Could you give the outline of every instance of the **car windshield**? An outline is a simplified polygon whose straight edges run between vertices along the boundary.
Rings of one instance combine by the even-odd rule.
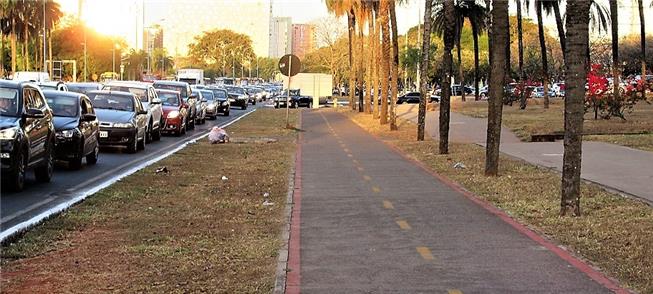
[[[188,97],[187,87],[180,85],[159,84],[155,83],[153,86],[157,89],[164,89],[178,91],[182,97]]]
[[[158,95],[164,106],[179,106],[179,97],[177,94],[173,93],[168,93],[158,92]]]
[[[226,91],[222,90],[218,90],[214,89],[212,91],[214,95],[214,97],[217,97],[217,99],[225,99],[227,98],[227,94]]]
[[[204,99],[209,100],[213,100],[214,98],[213,92],[211,91],[201,90],[202,95]]]
[[[90,97],[92,101],[94,108],[101,109],[106,109],[123,111],[127,111],[131,112],[134,111],[134,103],[132,98],[128,96],[121,95],[105,94],[95,94]]]
[[[46,97],[47,102],[53,112],[54,116],[65,117],[77,117],[79,110],[79,101],[77,97],[71,97],[67,95],[61,95],[48,94]]]
[[[147,103],[148,101],[147,95],[146,93],[146,89],[141,88],[124,86],[110,85],[104,85],[103,90],[115,91],[128,92],[133,94],[142,102]]]
[[[98,90],[99,90],[99,87],[98,86],[90,85],[70,85],[70,83],[68,86],[68,90],[71,92],[75,92],[85,94],[89,91]]]
[[[19,112],[19,106],[22,103],[19,103],[18,90],[10,88],[4,88],[0,87],[0,115],[7,116],[17,116]]]
[[[257,88],[248,88],[248,92],[253,93],[258,93],[263,91]]]
[[[226,90],[231,93],[243,94],[245,93],[243,88],[237,87],[225,86]]]

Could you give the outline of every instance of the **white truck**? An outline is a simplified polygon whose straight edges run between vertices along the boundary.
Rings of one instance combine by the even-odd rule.
[[[177,72],[177,81],[187,82],[188,83],[192,85],[203,85],[204,83],[204,70],[200,69],[179,69]]]
[[[286,76],[284,80],[284,88],[286,89],[290,88],[292,90],[299,89],[302,96],[311,96],[313,100],[312,107],[317,108],[320,104],[324,104],[329,97],[331,97],[333,85],[332,79],[332,75],[319,73],[300,73],[291,78],[290,87]]]

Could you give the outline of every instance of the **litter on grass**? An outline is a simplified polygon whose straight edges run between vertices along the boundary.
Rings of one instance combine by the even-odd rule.
[[[208,138],[209,142],[212,144],[225,143],[229,142],[229,136],[225,130],[217,126],[214,126],[209,133]]]
[[[222,179],[224,181],[228,180],[228,178],[226,176],[222,176],[221,180]]]
[[[458,162],[452,166],[456,169],[465,169],[466,167],[462,162]]]

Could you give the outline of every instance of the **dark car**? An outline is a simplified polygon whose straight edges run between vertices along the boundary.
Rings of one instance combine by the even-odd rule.
[[[206,89],[200,89],[199,91],[201,94],[204,101],[205,99],[205,117],[211,119],[216,119],[218,110],[218,107],[220,103],[215,97],[213,93],[213,91]]]
[[[185,134],[188,124],[188,109],[184,107],[184,103],[178,91],[157,89],[157,93],[162,102],[163,110],[163,114],[165,118],[163,130],[164,133],[172,133],[178,135]]]
[[[96,164],[98,159],[99,151],[99,123],[90,99],[86,95],[73,92],[66,92],[47,90],[43,92],[48,103],[54,115],[54,125],[56,133],[54,156],[55,159],[67,161],[70,167],[76,169],[80,168],[82,163],[82,159],[86,158],[87,164]]]
[[[88,93],[100,124],[99,135],[99,142],[101,146],[126,146],[129,153],[134,153],[141,149],[145,148],[146,133],[147,127],[147,113],[140,100],[133,93],[101,90],[102,91],[92,91]]]
[[[397,100],[397,104],[410,103],[419,103],[420,101],[420,92],[410,92],[408,93],[407,93],[398,97]]]
[[[246,110],[248,105],[249,97],[247,93],[245,92],[244,88],[235,86],[225,85],[224,87],[228,94],[231,106],[240,106],[242,110]]]
[[[85,94],[90,91],[93,91],[102,89],[103,84],[99,83],[87,82],[84,82],[80,83],[67,83],[68,91],[73,92],[84,94]]]
[[[225,116],[229,116],[230,106],[230,102],[229,100],[227,91],[224,89],[219,88],[215,87],[208,87],[207,89],[213,92],[215,100],[217,105],[217,109],[216,114],[221,113]]]
[[[143,106],[148,112],[148,118],[146,142],[147,143],[160,140],[161,134],[161,129],[163,125],[163,118],[161,102],[157,95],[153,86],[149,83],[130,81],[113,81],[103,85],[103,90],[126,92],[134,94],[141,102]]]
[[[36,179],[41,182],[48,182],[52,179],[53,167],[53,158],[55,143],[55,132],[52,113],[39,87],[31,83],[0,80],[0,158],[3,183],[7,184],[11,190],[20,191],[24,188],[25,173],[27,169],[34,169]]]
[[[187,82],[171,81],[162,80],[158,80],[153,83],[153,87],[156,89],[164,89],[178,91],[180,94],[184,103],[184,107],[188,107],[187,108],[189,112],[187,129],[194,129],[196,120],[198,115],[196,106],[198,97],[196,93],[193,92],[190,86]]]

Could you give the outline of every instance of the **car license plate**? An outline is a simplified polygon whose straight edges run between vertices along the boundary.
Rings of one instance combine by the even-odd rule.
[[[99,132],[100,138],[107,138],[108,136],[108,132],[106,131],[101,131]]]

